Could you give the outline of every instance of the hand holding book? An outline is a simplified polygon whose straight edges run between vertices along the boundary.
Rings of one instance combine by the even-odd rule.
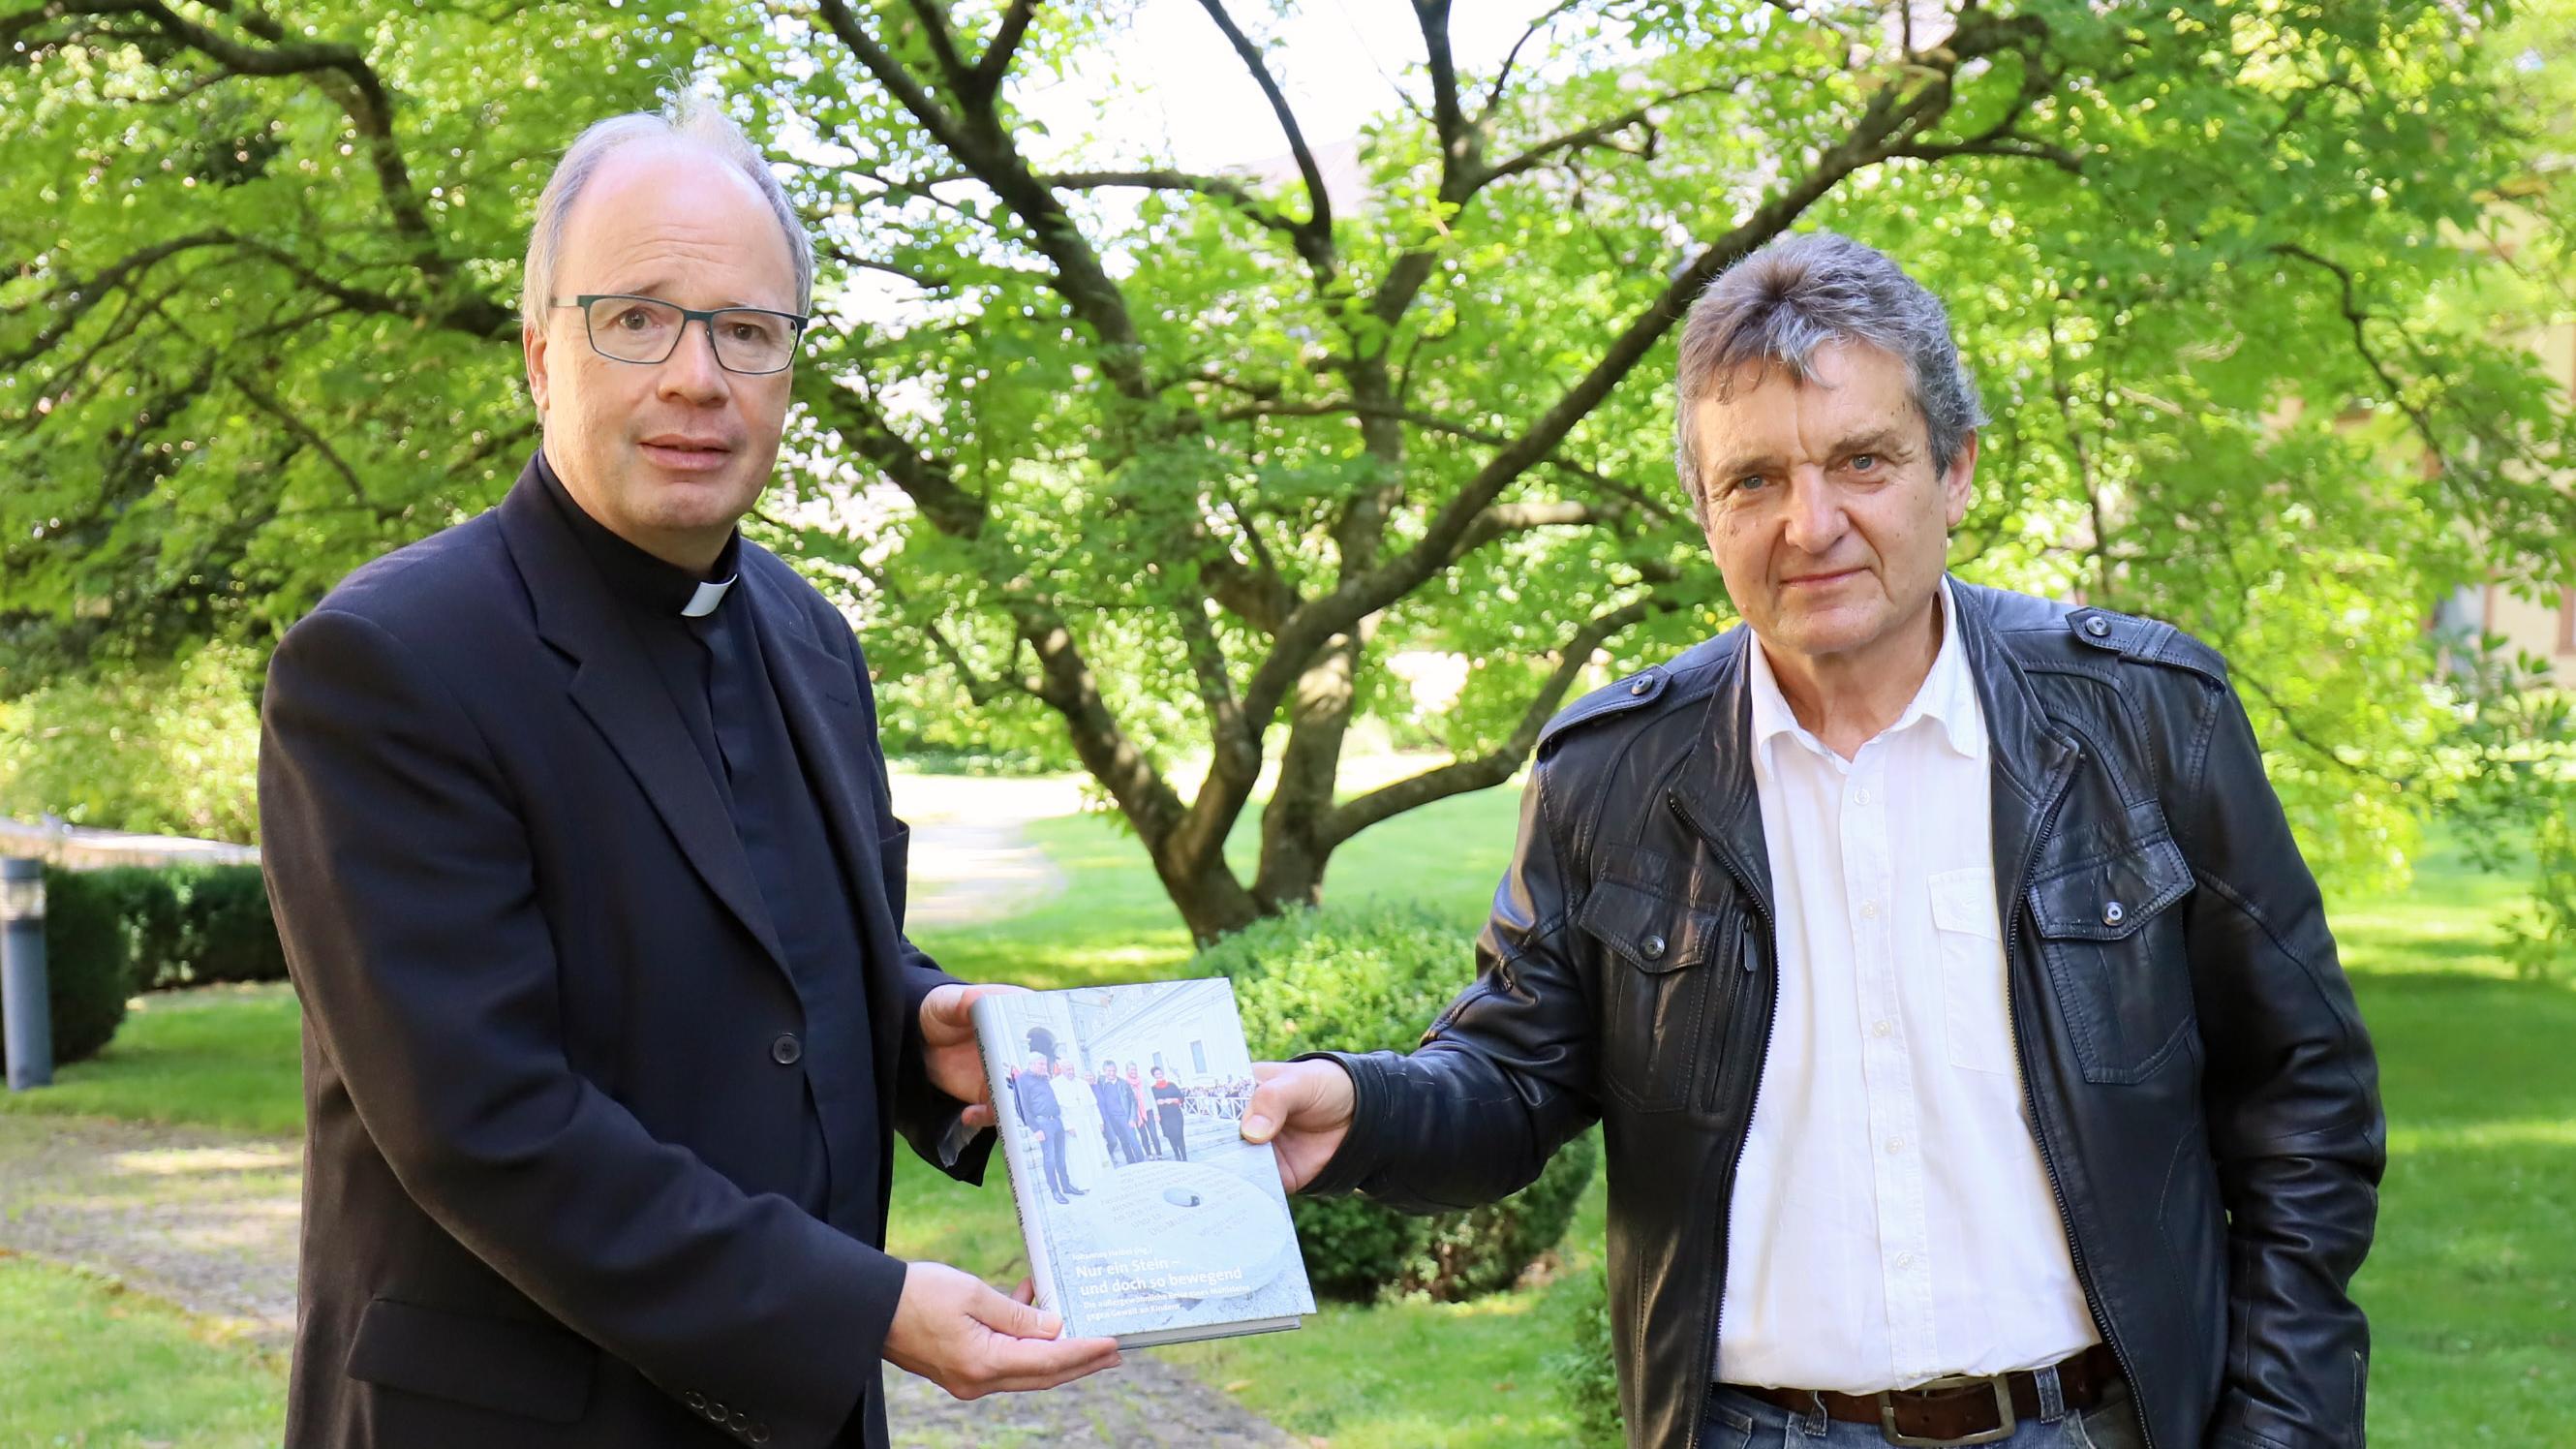
[[[972,1400],[994,1392],[1027,1391],[1054,1387],[1120,1363],[1119,1347],[1110,1337],[1057,1339],[1063,1324],[1057,1314],[1032,1306],[1033,1285],[1024,1280],[1016,1296],[1004,1296],[970,1274],[942,1263],[910,1262],[882,1355],[889,1363],[931,1381],[961,1400]]]
[[[1354,1117],[1355,1095],[1349,1074],[1335,1062],[1320,1059],[1287,1063],[1257,1062],[1252,1069],[1257,1083],[1239,1128],[1244,1140],[1272,1145],[1283,1189],[1293,1194],[1315,1179],[1344,1141]]]

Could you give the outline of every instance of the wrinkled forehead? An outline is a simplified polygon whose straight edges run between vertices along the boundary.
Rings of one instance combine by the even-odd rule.
[[[1762,447],[1804,438],[1810,442],[1829,442],[1857,432],[1896,431],[1918,445],[1928,436],[1928,423],[1915,396],[1910,373],[1901,359],[1868,344],[1827,342],[1801,360],[1771,358],[1746,360],[1721,371],[1695,406],[1693,419],[1704,455],[1732,445]]]

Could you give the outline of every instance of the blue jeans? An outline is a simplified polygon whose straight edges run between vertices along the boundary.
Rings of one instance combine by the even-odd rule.
[[[1712,1391],[1702,1444],[1706,1449],[1888,1449],[1879,1426],[1833,1421],[1818,1413],[1794,1414],[1778,1405],[1719,1386]],[[2038,1371],[2042,1415],[2021,1421],[2012,1437],[1994,1442],[1991,1449],[2144,1449],[2128,1387],[2115,1383],[2092,1409],[2081,1414],[2062,1407],[2054,1368]]]

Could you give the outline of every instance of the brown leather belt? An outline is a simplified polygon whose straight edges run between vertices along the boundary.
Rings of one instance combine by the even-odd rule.
[[[2011,1436],[2020,1420],[2037,1420],[2041,1410],[2035,1373],[2021,1370],[1990,1377],[1952,1377],[1903,1390],[1861,1395],[1728,1384],[1724,1387],[1804,1416],[1820,1408],[1829,1420],[1877,1425],[1889,1443],[1908,1446],[1969,1445],[1995,1442]],[[2097,1344],[2055,1365],[2064,1408],[2080,1413],[2097,1405],[2120,1376],[2116,1358],[2106,1345]]]

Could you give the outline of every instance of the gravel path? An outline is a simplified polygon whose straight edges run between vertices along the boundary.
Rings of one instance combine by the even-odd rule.
[[[1082,807],[1079,787],[1068,779],[998,779],[896,772],[891,779],[895,808],[911,829],[907,927],[972,925],[1028,909],[1063,892],[1066,879],[1051,859],[1025,833],[1031,820],[1076,813]]]

